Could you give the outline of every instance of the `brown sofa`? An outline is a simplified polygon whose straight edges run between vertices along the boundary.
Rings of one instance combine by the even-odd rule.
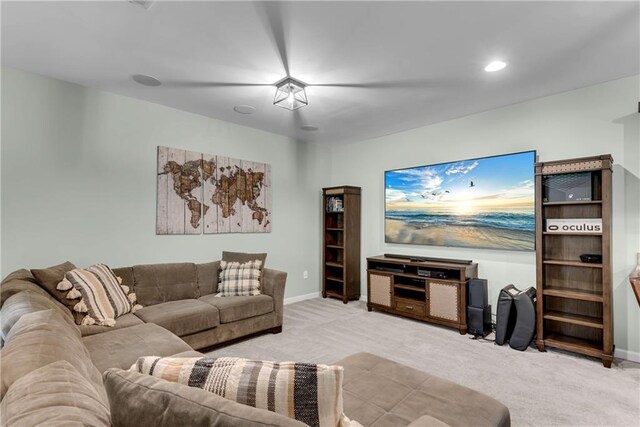
[[[147,323],[157,325],[171,332],[195,349],[202,349],[245,336],[261,332],[281,332],[286,272],[265,268],[262,286],[262,295],[251,297],[238,297],[218,298],[214,296],[217,291],[219,261],[201,264],[180,263],[141,265],[114,269],[114,273],[122,279],[122,284],[134,288],[139,304],[145,306],[134,314],[130,313],[118,318],[114,327],[91,325],[83,325],[79,327],[83,337],[87,337],[87,345],[97,346],[108,338],[88,337],[105,333],[110,333],[108,340],[127,335],[127,333],[116,333],[117,329],[136,327],[143,332]],[[36,280],[28,270],[18,270],[5,278],[1,285],[1,302],[3,306],[8,298],[18,292],[28,290],[42,294],[63,310],[67,309],[38,285]]]
[[[21,426],[40,425],[62,425],[167,426],[188,424],[192,426],[303,426],[299,422],[274,413],[240,404],[201,390],[126,371],[139,356],[200,356],[193,348],[203,348],[255,332],[281,330],[283,297],[286,273],[265,269],[263,297],[234,297],[211,300],[215,289],[217,264],[204,264],[171,264],[135,267],[115,270],[126,284],[133,286],[145,310],[119,318],[115,327],[76,326],[70,312],[41,289],[27,270],[20,270],[11,274],[0,284],[2,336],[6,341],[1,354],[1,425]],[[345,367],[344,396],[345,414],[366,426],[405,426],[418,427],[452,425],[508,426],[510,422],[508,408],[490,397],[377,356],[361,353],[335,363]],[[272,299],[272,305],[266,304],[266,298]]]

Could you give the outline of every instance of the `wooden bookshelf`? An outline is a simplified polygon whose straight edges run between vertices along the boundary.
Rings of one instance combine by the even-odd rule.
[[[605,367],[610,367],[614,352],[612,318],[611,228],[612,159],[610,155],[540,163],[536,164],[536,244],[537,296],[537,325],[536,346],[542,352],[551,347],[600,358]],[[591,200],[548,201],[544,181],[555,175],[571,178],[572,174],[588,173],[591,180]],[[601,232],[546,231],[547,219],[602,219]],[[585,263],[580,260],[580,254],[598,254],[602,256],[602,263]]]
[[[340,298],[345,304],[350,300],[356,300],[360,298],[360,227],[361,191],[360,187],[340,186],[340,187],[323,188],[323,250],[322,273],[322,294],[324,298],[329,297]]]

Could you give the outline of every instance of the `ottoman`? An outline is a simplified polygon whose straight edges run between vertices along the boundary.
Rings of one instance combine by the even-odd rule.
[[[364,426],[381,427],[396,427],[409,426],[413,427],[468,426],[495,426],[506,427],[510,426],[510,414],[508,408],[498,401],[486,395],[468,388],[378,356],[367,353],[358,353],[334,363],[344,367],[343,397],[344,401],[344,413],[350,418],[359,422]]]

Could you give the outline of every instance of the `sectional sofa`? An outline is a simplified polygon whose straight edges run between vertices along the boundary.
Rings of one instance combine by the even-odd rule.
[[[181,263],[133,266],[114,270],[127,286],[133,286],[143,310],[118,318],[115,326],[77,326],[70,311],[41,288],[28,270],[19,270],[6,277],[0,285],[0,294],[3,346],[1,354],[1,424],[14,426],[57,425],[171,426],[176,425],[205,426],[302,426],[302,423],[275,413],[234,402],[202,390],[127,371],[138,357],[147,355],[187,357],[202,356],[197,351],[235,339],[262,332],[278,332],[282,331],[283,301],[286,273],[265,268],[261,296],[216,298],[218,262],[203,264]],[[345,368],[343,391],[345,414],[366,426],[406,426],[417,427],[455,425],[507,426],[511,423],[508,409],[499,402],[480,393],[377,356],[362,352],[335,363]]]

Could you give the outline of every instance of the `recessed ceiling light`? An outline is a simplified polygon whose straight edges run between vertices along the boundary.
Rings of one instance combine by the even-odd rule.
[[[135,82],[145,86],[156,87],[161,85],[162,83],[156,78],[151,76],[139,74],[137,74],[132,76],[132,78]]]
[[[301,129],[305,131],[317,131],[319,128],[315,126],[307,125],[303,125],[305,126],[301,126],[300,130]]]
[[[246,105],[238,105],[233,108],[235,112],[239,113],[240,114],[250,114],[254,113],[256,109],[252,106]]]
[[[505,62],[501,61],[494,61],[490,63],[483,69],[488,72],[493,72],[501,70],[505,68],[507,64]]]

